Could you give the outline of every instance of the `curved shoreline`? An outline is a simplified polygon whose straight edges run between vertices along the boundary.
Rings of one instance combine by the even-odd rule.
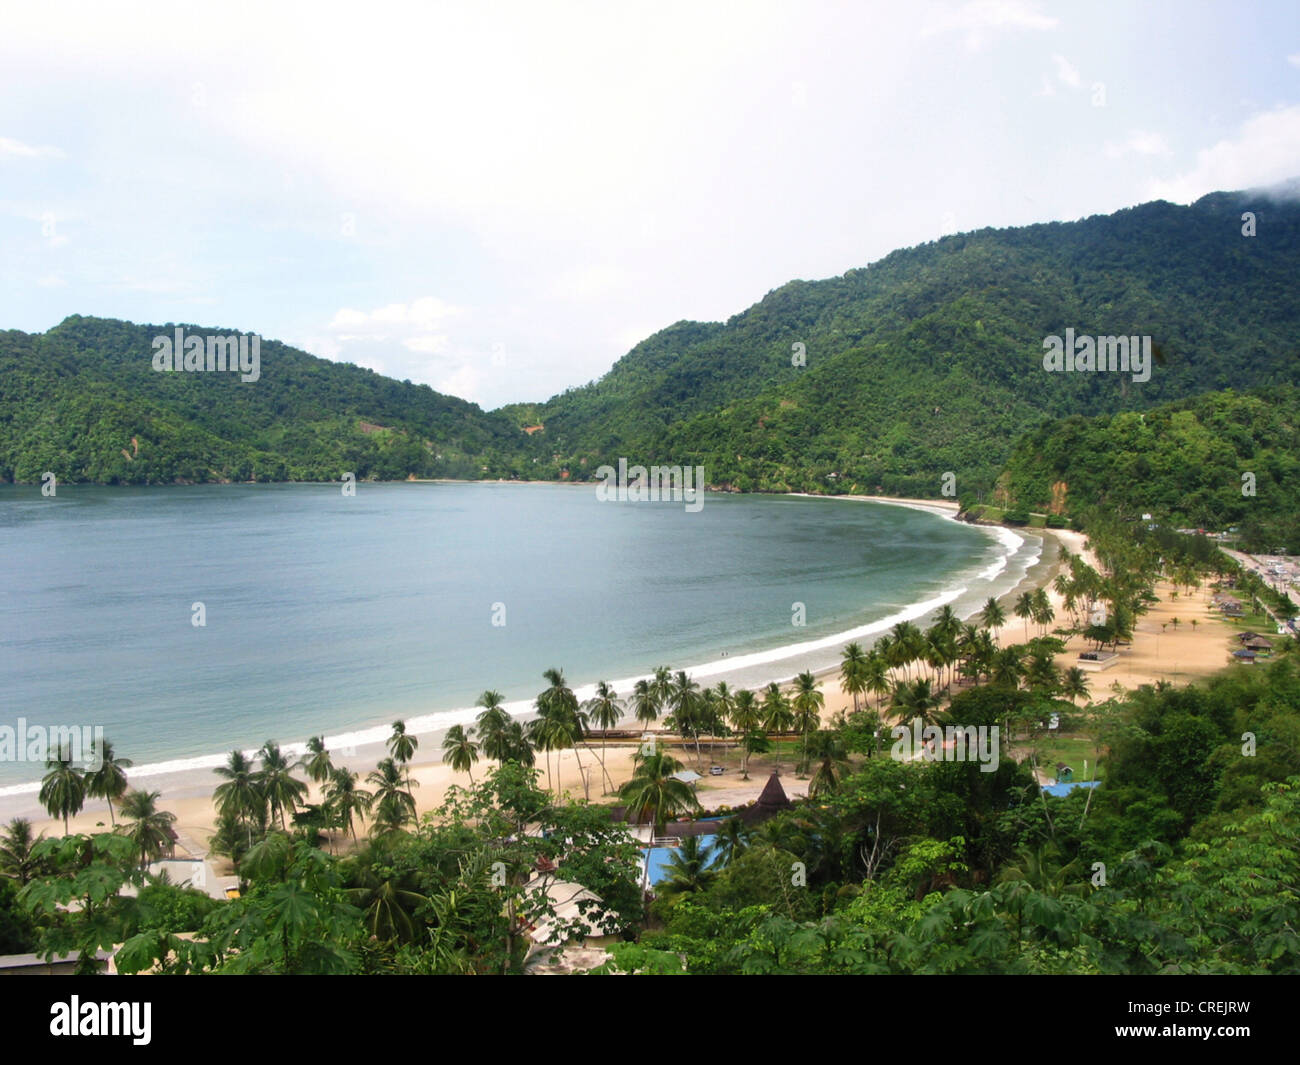
[[[784,683],[806,670],[821,678],[837,667],[840,650],[847,643],[881,635],[898,622],[914,621],[972,595],[970,586],[980,581],[991,584],[1006,573],[1010,561],[1025,548],[1026,538],[1004,526],[974,526],[1005,549],[998,559],[978,572],[959,577],[957,583],[926,599],[910,603],[881,618],[819,637],[677,667],[696,679],[725,680],[734,687],[757,689],[773,682]],[[148,763],[132,768],[132,781],[146,780],[165,794],[206,794],[214,784],[213,769],[226,763],[227,751]],[[392,728],[387,721],[323,737],[337,760],[352,767],[372,768],[386,754],[385,745]],[[452,725],[472,723],[481,711],[479,707],[458,707],[400,715],[425,750],[440,750],[442,737]],[[955,502],[861,496],[818,496],[799,493],[786,493],[800,498],[831,499],[906,507],[955,522]],[[16,814],[9,808],[21,804],[24,817],[31,813],[40,784],[38,780],[0,786],[0,820]],[[1042,552],[1042,541],[1026,553],[1033,555],[1015,581],[996,593],[997,599],[1010,594],[1037,568]],[[535,714],[533,697],[503,702],[503,708],[513,717],[527,720]],[[624,699],[638,681],[649,675],[640,674],[608,681]],[[305,739],[281,742],[281,748],[290,759],[306,753]],[[596,681],[573,686],[576,697],[583,701],[593,696]],[[986,595],[957,611],[964,619],[977,611]]]

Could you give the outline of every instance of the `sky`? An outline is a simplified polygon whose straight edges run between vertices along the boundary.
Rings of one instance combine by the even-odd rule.
[[[830,277],[951,232],[1086,217],[1161,198],[1185,204],[1210,191],[1259,187],[1300,175],[1300,3],[1274,2],[1039,3],[1031,0],[871,3],[570,2],[334,5],[257,2],[195,9],[173,4],[9,4],[0,10],[0,329],[46,330],[71,314],[194,324],[261,335],[493,407],[537,400],[600,377],[638,341],[679,320],[725,320],[790,280]]]

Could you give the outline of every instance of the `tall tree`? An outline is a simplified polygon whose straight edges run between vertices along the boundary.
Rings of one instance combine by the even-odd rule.
[[[69,832],[69,818],[80,812],[84,805],[86,790],[85,776],[71,764],[71,752],[59,751],[60,755],[67,754],[68,758],[60,757],[49,758],[46,765],[48,771],[42,782],[39,794],[39,800],[51,817],[60,818],[64,821],[65,837]]]
[[[267,741],[259,752],[261,764],[256,776],[260,792],[264,795],[269,807],[270,816],[274,820],[278,815],[282,831],[287,831],[286,815],[293,813],[306,796],[308,789],[306,784],[292,775],[293,766],[275,741]]]
[[[606,782],[606,794],[613,790],[612,779],[607,771],[605,759],[607,730],[618,724],[625,712],[615,690],[604,680],[598,682],[594,696],[586,703],[586,710],[592,725],[599,728],[601,732],[601,746],[599,759],[603,776]]]
[[[253,824],[263,820],[267,801],[252,761],[240,750],[232,750],[228,756],[226,765],[214,769],[214,773],[223,778],[223,782],[216,787],[213,793],[218,812],[222,817],[232,819],[245,827],[250,848],[253,844]]]
[[[854,712],[859,711],[859,697],[866,689],[866,668],[867,657],[859,643],[851,642],[845,646],[841,654],[841,662],[840,673],[841,689],[852,697]]]
[[[104,737],[96,753],[97,768],[88,772],[85,778],[86,796],[94,798],[100,798],[105,800],[109,808],[111,825],[115,827],[114,803],[119,801],[126,792],[128,785],[126,770],[133,766],[132,759],[116,757],[111,741]]]
[[[411,786],[418,786],[418,782],[408,781],[393,758],[389,757],[380,761],[375,769],[367,777],[367,783],[374,785],[374,827],[382,831],[395,831],[416,818],[416,808],[411,790]]]
[[[1017,597],[1013,610],[1015,616],[1023,619],[1025,623],[1025,639],[1029,638],[1028,626],[1029,622],[1034,616],[1034,600],[1033,593],[1026,591]]]
[[[788,700],[777,683],[773,682],[766,687],[762,706],[763,714],[763,728],[770,733],[783,733],[788,731],[794,726],[794,716]],[[776,755],[776,771],[779,776],[780,758],[779,738],[775,747]]]
[[[408,732],[404,721],[399,719],[393,723],[390,737],[387,744],[391,758],[401,767],[408,784],[408,791],[410,786],[410,772],[409,765],[419,745],[419,738]]]
[[[43,833],[34,838],[31,821],[25,818],[13,818],[0,836],[0,876],[14,880],[21,888],[43,869],[43,861],[33,853],[33,848],[45,838]]]
[[[998,639],[998,631],[1006,621],[1006,614],[1002,607],[994,597],[988,597],[980,613],[980,621],[983,627],[989,630],[994,636],[996,643]]]
[[[731,719],[732,728],[741,736],[742,760],[742,780],[749,780],[748,765],[750,751],[749,742],[750,735],[761,728],[763,720],[762,708],[751,690],[741,690],[735,696]]]
[[[125,821],[116,829],[119,833],[132,841],[142,869],[171,849],[173,842],[172,827],[176,820],[175,814],[157,809],[158,791],[131,790],[122,799],[121,810]]]
[[[478,761],[478,746],[467,735],[463,726],[457,724],[448,728],[443,741],[443,757],[455,772],[469,772],[471,786],[473,783],[472,765]]]
[[[641,761],[633,778],[620,788],[620,796],[626,804],[627,815],[637,824],[651,824],[653,836],[662,835],[664,825],[668,819],[682,813],[699,811],[699,804],[690,786],[673,776],[683,768],[681,763],[663,751],[648,756]]]
[[[808,670],[797,675],[795,693],[791,706],[795,716],[795,726],[801,732],[803,740],[803,756],[800,771],[806,775],[808,768],[808,738],[810,731],[815,732],[820,725],[820,714],[824,706],[824,695],[819,689],[814,675]]]
[[[312,736],[307,742],[307,752],[300,761],[300,765],[306,772],[310,780],[316,783],[323,783],[329,779],[334,769],[331,757],[326,747],[322,736]]]
[[[353,819],[363,821],[373,808],[374,798],[373,793],[357,787],[358,774],[343,767],[335,767],[325,790],[326,803],[339,828],[346,834],[351,833],[354,843],[358,840]]]
[[[488,690],[482,693],[474,705],[485,708],[476,718],[476,734],[481,750],[485,756],[500,763],[509,758],[509,725],[511,719],[503,707],[503,696],[498,691]]]

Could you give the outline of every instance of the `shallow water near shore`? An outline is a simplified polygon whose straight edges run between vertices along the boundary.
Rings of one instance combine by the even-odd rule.
[[[0,571],[7,593],[0,614],[0,723],[101,725],[119,754],[134,759],[133,780],[208,769],[234,747],[254,748],[270,737],[289,745],[325,733],[332,748],[364,748],[381,740],[398,715],[416,732],[434,732],[474,716],[473,702],[486,687],[502,692],[514,713],[527,711],[548,667],[560,667],[582,698],[598,679],[610,679],[625,696],[633,679],[661,665],[687,669],[702,682],[749,686],[834,664],[845,639],[869,640],[899,619],[924,617],[947,602],[963,615],[1017,583],[1039,558],[1040,540],[1002,530],[976,529],[918,509],[835,499],[709,494],[698,514],[677,503],[601,503],[590,486],[459,484],[362,484],[350,499],[335,484],[142,488],[60,487],[52,500],[33,488],[0,487]],[[29,794],[42,766],[0,761],[0,797]],[[205,625],[191,624],[201,602]]]

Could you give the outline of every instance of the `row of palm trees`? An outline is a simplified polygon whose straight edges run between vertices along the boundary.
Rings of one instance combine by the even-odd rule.
[[[559,757],[554,781],[550,770],[550,753],[573,749],[588,797],[589,787],[580,752],[585,748],[597,762],[608,794],[614,791],[605,756],[608,730],[617,725],[629,711],[644,730],[659,721],[694,747],[698,765],[703,766],[702,737],[740,736],[743,779],[748,779],[748,756],[765,748],[768,733],[800,732],[805,741],[801,769],[807,765],[807,737],[816,730],[825,699],[811,673],[801,673],[790,696],[774,682],[760,693],[732,689],[725,681],[704,689],[685,672],[659,667],[651,677],[637,681],[628,700],[623,699],[607,681],[598,681],[592,698],[580,703],[559,670],[549,669],[543,673],[550,685],[535,700],[536,716],[525,725],[508,716],[500,692],[486,690],[475,703],[482,708],[473,726],[453,725],[444,736],[443,757],[454,770],[470,774],[481,756],[499,763],[510,759],[534,766],[538,750],[545,755],[548,787],[559,786]],[[591,748],[591,739],[599,730],[601,742],[599,750]],[[647,755],[645,745],[637,751],[638,760]]]
[[[420,742],[400,719],[394,723],[386,745],[389,753],[364,780],[373,790],[362,789],[358,773],[334,764],[321,736],[314,736],[307,742],[305,755],[293,763],[274,741],[269,741],[251,758],[240,750],[230,751],[226,764],[213,770],[224,781],[213,791],[219,822],[214,848],[233,856],[250,848],[278,822],[281,831],[288,832],[290,818],[308,829],[337,830],[357,840],[356,826],[370,816],[376,833],[396,830],[417,819],[413,790],[419,783],[411,779],[409,767]],[[310,781],[320,786],[322,802],[313,808],[306,804],[310,784],[293,775],[301,769]]]
[[[80,813],[88,800],[101,799],[107,803],[112,830],[134,842],[141,868],[171,850],[175,815],[157,808],[160,792],[129,788],[127,771],[133,764],[130,759],[118,756],[108,738],[101,738],[92,752],[93,770],[80,770],[68,751],[62,749],[48,759],[38,798],[50,816],[64,822],[64,836],[70,834],[70,819]],[[25,818],[14,818],[0,840],[0,876],[13,877],[25,883],[33,873],[29,851],[44,836],[34,837],[31,822]]]

